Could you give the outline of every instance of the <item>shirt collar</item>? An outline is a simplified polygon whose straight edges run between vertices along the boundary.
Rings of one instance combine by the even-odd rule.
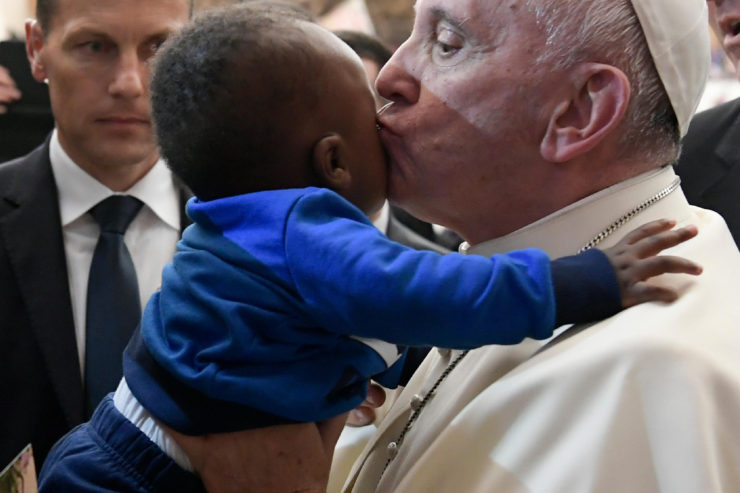
[[[677,178],[671,166],[666,166],[639,175],[602,190],[505,236],[465,248],[465,243],[461,248],[461,252],[488,256],[518,249],[534,247],[544,249],[552,258],[575,254],[581,248],[612,223],[640,204],[651,198],[674,182]],[[679,189],[639,213],[640,220],[627,223],[613,234],[600,243],[598,247],[609,247],[638,225],[659,218],[673,219],[680,223],[687,221],[690,214],[684,195]]]
[[[387,200],[378,212],[377,217],[372,221],[374,226],[384,234],[388,234],[388,227],[390,219],[390,206]]]
[[[101,201],[116,193],[88,174],[72,160],[62,147],[56,129],[52,133],[50,145],[50,162],[58,190],[62,227],[66,226],[85,214],[88,210]],[[173,228],[180,230],[180,206],[178,193],[173,181],[171,173],[162,160],[158,160],[150,171],[129,189],[125,193],[139,199],[147,206],[164,222]]]

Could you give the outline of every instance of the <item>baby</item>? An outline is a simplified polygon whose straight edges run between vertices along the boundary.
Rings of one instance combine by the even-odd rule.
[[[693,229],[664,232],[673,225],[668,220],[645,226],[611,249],[551,261],[543,251],[530,249],[490,258],[416,251],[386,239],[366,217],[386,200],[387,161],[376,130],[374,98],[361,61],[337,36],[307,20],[275,9],[260,9],[248,4],[205,14],[165,44],[158,55],[151,86],[154,117],[163,157],[195,195],[187,207],[194,224],[186,230],[173,262],[164,269],[161,290],[148,301],[141,325],[124,354],[124,378],[113,400],[106,398],[87,427],[97,426],[118,412],[145,434],[185,469],[190,465],[158,425],[158,421],[185,434],[217,433],[285,423],[322,421],[352,409],[363,401],[370,377],[392,388],[399,383],[406,346],[432,345],[453,348],[471,348],[489,344],[514,344],[527,337],[548,339],[557,325],[601,319],[638,302],[672,298],[674,293],[641,288],[639,281],[665,271],[699,273],[699,268],[685,260],[669,257],[668,268],[656,268],[650,256],[695,234]],[[47,460],[44,473],[88,447],[98,456],[107,453],[77,430],[58,444]],[[135,428],[108,434],[110,445]],[[630,266],[616,273],[613,265]]]
[[[319,421],[347,410],[362,402],[369,376],[393,387],[403,361],[401,345],[429,345],[458,348],[517,343],[526,337],[547,338],[558,324],[593,320],[611,315],[621,307],[615,274],[604,254],[596,251],[552,263],[543,251],[527,250],[490,258],[414,251],[386,239],[366,218],[386,200],[387,161],[376,130],[374,97],[359,58],[334,35],[311,22],[244,8],[202,18],[167,45],[159,55],[152,84],[153,111],[162,152],[170,167],[196,193],[187,210],[195,224],[185,233],[173,263],[164,270],[162,288],[148,304],[140,331],[126,355],[126,379],[135,396],[157,387],[156,397],[143,405],[173,428],[191,433],[226,430],[289,421]],[[180,409],[179,398],[200,402],[203,417]],[[559,296],[569,291],[590,294],[590,299]],[[170,388],[167,376],[175,377],[177,389]]]

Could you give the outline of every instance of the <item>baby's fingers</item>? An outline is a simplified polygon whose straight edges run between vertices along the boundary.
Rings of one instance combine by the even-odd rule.
[[[635,283],[643,281],[653,277],[668,273],[680,273],[694,275],[699,275],[703,270],[701,266],[683,257],[665,255],[659,256],[651,257],[637,261],[629,273],[632,278],[630,283]]]
[[[656,255],[664,250],[675,246],[696,236],[699,231],[695,226],[691,225],[681,228],[663,232],[644,237],[637,241],[627,248],[631,250],[633,255],[638,258],[644,258]]]
[[[645,283],[637,283],[628,288],[623,299],[623,306],[626,308],[643,303],[656,301],[669,303],[674,301],[678,298],[678,294],[673,290],[663,287],[656,286]]]
[[[676,225],[675,220],[663,219],[659,219],[646,223],[631,231],[621,240],[618,242],[617,246],[623,246],[631,245],[643,239],[671,229]]]

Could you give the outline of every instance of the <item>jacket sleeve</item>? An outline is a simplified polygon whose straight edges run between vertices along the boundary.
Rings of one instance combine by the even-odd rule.
[[[293,282],[319,325],[333,332],[376,338],[398,344],[466,348],[489,344],[514,344],[526,337],[547,338],[552,334],[556,319],[556,302],[550,260],[543,251],[531,248],[489,258],[473,255],[465,256],[455,253],[444,255],[413,250],[389,240],[373,227],[362,213],[336,194],[326,192],[309,195],[297,201],[286,223],[285,254]],[[566,269],[569,273],[560,277],[563,282],[581,282],[577,272],[591,270],[599,254],[592,254],[589,258]],[[570,314],[579,310],[565,304]],[[583,298],[573,302],[583,304]]]

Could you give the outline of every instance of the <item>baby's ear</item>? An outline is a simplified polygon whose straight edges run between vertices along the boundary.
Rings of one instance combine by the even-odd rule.
[[[342,137],[336,134],[330,134],[323,137],[314,145],[313,152],[313,168],[322,185],[334,191],[341,192],[349,186],[351,180],[349,167],[344,157],[344,143]]]

